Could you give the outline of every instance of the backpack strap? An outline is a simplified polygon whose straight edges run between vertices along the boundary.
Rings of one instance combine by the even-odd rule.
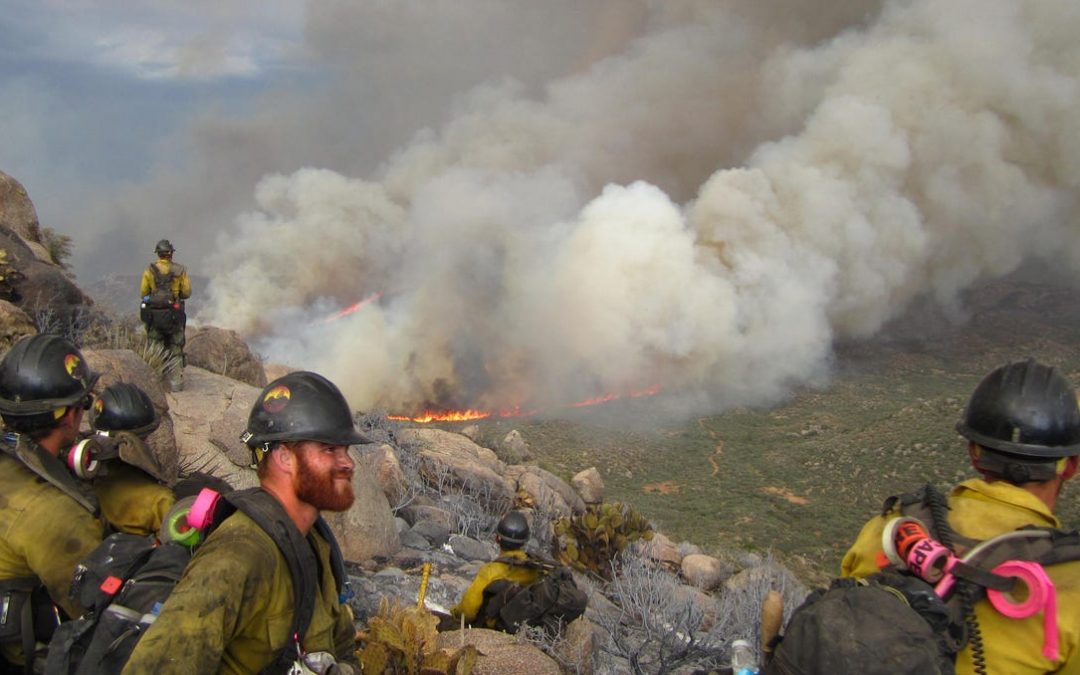
[[[89,482],[77,480],[61,459],[50,454],[24,435],[19,434],[13,453],[4,449],[14,456],[24,467],[68,496],[97,518],[100,512],[98,501]]]
[[[171,284],[172,280],[177,276],[173,265],[170,264],[169,272],[162,272],[155,261],[148,266],[154,278],[156,289],[168,289],[169,293],[172,294]]]
[[[269,665],[260,672],[267,674],[287,673],[293,663],[301,657],[302,640],[312,617],[318,586],[319,561],[309,541],[301,534],[278,500],[259,487],[246,490],[235,491],[223,496],[215,513],[215,522],[219,522],[238,509],[250,518],[272,538],[285,559],[293,582],[294,616],[290,632],[292,641],[283,648]]]
[[[335,582],[335,586],[340,603],[344,603],[354,595],[350,586],[340,545],[327,522],[319,515],[314,524],[314,528],[330,546],[330,565]]]
[[[35,618],[44,608],[36,607],[40,602],[44,588],[40,580],[34,576],[7,579],[0,581],[0,627],[8,641],[20,643],[24,657],[23,673],[32,674],[37,638],[35,634]],[[45,593],[44,598],[49,598]]]
[[[508,556],[499,556],[492,562],[499,562],[511,566],[541,571],[545,574],[549,573],[557,569],[560,565],[556,563],[548,561],[544,561],[531,557],[525,559],[521,559]]]
[[[974,539],[962,536],[954,531],[948,521],[949,504],[946,496],[932,484],[928,483],[918,490],[900,495],[888,497],[883,505],[882,516],[897,511],[904,516],[917,518],[928,527],[933,538],[954,551],[957,555],[961,555],[977,546],[980,542]]]

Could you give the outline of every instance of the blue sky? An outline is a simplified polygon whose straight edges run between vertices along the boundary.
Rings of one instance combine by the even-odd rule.
[[[224,2],[90,2],[45,0],[29,2],[7,0],[0,5],[0,167],[23,183],[34,201],[42,224],[76,237],[75,269],[97,277],[115,264],[96,265],[91,258],[102,233],[111,229],[107,216],[97,221],[87,220],[89,203],[108,213],[110,196],[119,185],[144,183],[152,173],[188,162],[186,135],[200,117],[243,119],[262,92],[291,86],[308,67],[302,50],[303,3],[288,0],[254,3]],[[160,235],[149,227],[126,233],[123,242],[112,241],[107,249],[140,250]]]
[[[370,173],[422,128],[439,125],[461,93],[485,82],[510,79],[534,85],[575,67],[596,44],[589,19],[617,7],[619,16],[635,17],[634,5],[609,0],[489,3],[484,1],[412,3],[306,3],[295,0],[196,2],[108,0],[5,0],[0,3],[0,169],[24,183],[34,201],[42,224],[75,237],[74,269],[86,282],[119,271],[144,257],[157,239],[170,235],[195,271],[218,233],[231,227],[238,214],[251,206],[254,187],[262,175],[313,166],[362,176]]]

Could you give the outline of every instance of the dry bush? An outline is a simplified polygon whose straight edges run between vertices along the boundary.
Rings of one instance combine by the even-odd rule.
[[[715,626],[708,627],[705,613],[675,575],[636,555],[624,555],[617,571],[608,585],[605,594],[617,607],[618,611],[597,613],[597,624],[606,632],[608,639],[600,650],[610,658],[598,664],[598,672],[620,673],[631,672],[640,675],[662,674],[689,667],[711,668],[717,666],[726,655],[725,641]]]
[[[742,583],[728,583],[719,598],[719,609],[715,630],[726,638],[728,643],[735,639],[746,639],[753,645],[761,645],[761,608],[766,595],[771,591],[778,591],[784,605],[784,625],[796,607],[801,604],[808,594],[807,588],[786,568],[769,556],[760,564],[742,571]]]

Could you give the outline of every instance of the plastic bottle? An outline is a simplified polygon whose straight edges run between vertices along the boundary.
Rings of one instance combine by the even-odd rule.
[[[748,641],[741,639],[733,641],[731,648],[731,668],[734,675],[756,675],[759,673],[753,649]]]

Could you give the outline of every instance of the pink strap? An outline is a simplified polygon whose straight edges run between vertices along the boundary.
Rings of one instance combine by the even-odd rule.
[[[993,569],[994,573],[1002,576],[1015,577],[1028,588],[1027,598],[1022,602],[1016,604],[1007,593],[988,588],[987,595],[993,607],[1004,616],[1015,619],[1027,618],[1041,611],[1044,615],[1044,633],[1043,656],[1055,662],[1059,657],[1059,641],[1057,617],[1056,589],[1042,566],[1037,563],[1025,561],[1008,561]]]
[[[209,527],[220,493],[210,488],[203,488],[196,498],[194,503],[190,509],[187,517],[189,526],[197,530],[202,531]]]

